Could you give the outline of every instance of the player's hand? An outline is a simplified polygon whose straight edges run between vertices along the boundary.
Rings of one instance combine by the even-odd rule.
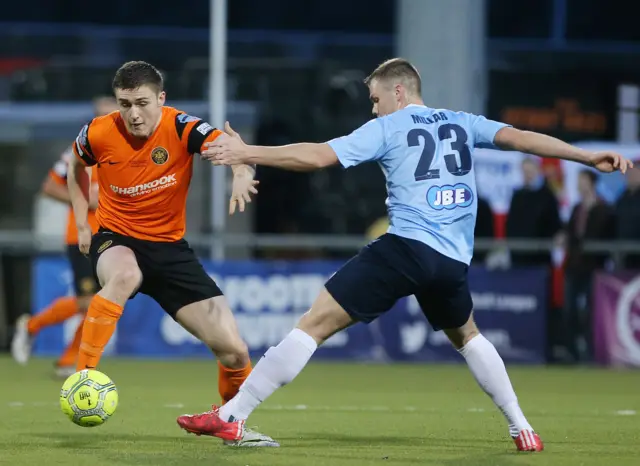
[[[612,151],[602,151],[600,152],[595,152],[590,156],[589,161],[592,166],[601,172],[608,173],[619,171],[626,174],[627,169],[633,168],[633,162],[625,158],[621,155]]]
[[[227,121],[225,124],[225,133],[219,136],[212,142],[205,143],[205,149],[201,154],[202,159],[211,161],[214,165],[234,165],[246,163],[249,156],[248,145],[244,143],[240,135],[231,128]]]
[[[87,224],[78,226],[78,243],[80,252],[85,255],[85,256],[89,254],[89,249],[91,244],[92,234],[91,227]]]
[[[229,207],[229,215],[233,215],[238,207],[240,212],[244,212],[246,204],[251,202],[251,194],[257,194],[258,192],[256,188],[260,181],[254,179],[254,170],[247,166],[240,166],[234,170],[232,190]]]

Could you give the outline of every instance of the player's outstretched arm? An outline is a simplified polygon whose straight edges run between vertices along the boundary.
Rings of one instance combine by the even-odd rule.
[[[327,143],[299,143],[282,146],[267,147],[265,146],[249,146],[249,154],[248,163],[277,167],[293,171],[312,171],[324,168],[338,163],[338,159],[333,149]]]
[[[201,154],[203,158],[209,160],[216,165],[228,165],[247,164],[271,166],[294,171],[312,171],[338,163],[338,159],[334,151],[328,144],[304,143],[270,147],[247,145],[235,131],[226,122],[224,134],[218,137],[213,141],[205,144],[206,148]]]
[[[549,158],[557,158],[572,161],[595,167],[598,171],[606,172],[620,171],[625,173],[627,169],[633,167],[632,162],[626,159],[621,155],[613,151],[591,152],[571,145],[553,137],[539,133],[519,130],[511,127],[504,127],[497,132],[494,139],[494,144],[502,149],[513,150]]]

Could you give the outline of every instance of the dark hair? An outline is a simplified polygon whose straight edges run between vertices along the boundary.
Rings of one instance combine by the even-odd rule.
[[[579,172],[579,175],[582,175],[587,177],[591,181],[592,185],[596,185],[598,180],[598,174],[595,172],[590,170],[584,169]]]
[[[417,70],[408,60],[401,58],[394,58],[386,61],[379,65],[364,81],[368,86],[372,80],[400,80],[404,81],[404,85],[411,91],[416,94],[421,94],[421,79]]]
[[[161,73],[152,65],[143,61],[131,61],[124,64],[117,70],[112,83],[113,90],[120,89],[136,89],[142,86],[147,85],[155,88],[158,93],[163,91],[163,78]]]

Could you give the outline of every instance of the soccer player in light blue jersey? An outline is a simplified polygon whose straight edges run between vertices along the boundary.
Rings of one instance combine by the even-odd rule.
[[[494,346],[481,334],[472,317],[472,303],[467,280],[468,266],[472,257],[477,201],[472,148],[483,145],[569,160],[592,166],[603,172],[624,171],[633,164],[615,152],[591,153],[542,134],[514,129],[508,125],[468,113],[426,107],[421,98],[421,79],[416,69],[405,59],[392,59],[380,65],[366,80],[376,118],[346,136],[321,144],[303,143],[277,147],[249,146],[226,124],[227,136],[220,136],[202,153],[203,157],[220,165],[257,164],[301,171],[315,170],[339,163],[346,168],[366,162],[377,162],[385,174],[388,194],[387,203],[390,225],[387,233],[367,246],[330,278],[309,311],[301,318],[296,327],[281,343],[267,351],[242,386],[237,396],[222,407],[206,413],[178,417],[179,425],[190,432],[221,437],[232,435],[241,438],[245,421],[252,411],[278,388],[290,382],[299,374],[319,345],[336,333],[358,322],[369,323],[387,311],[402,297],[415,295],[426,317],[435,330],[442,330],[465,359],[475,379],[504,415],[518,451],[542,451],[543,443],[522,412],[502,360]]]

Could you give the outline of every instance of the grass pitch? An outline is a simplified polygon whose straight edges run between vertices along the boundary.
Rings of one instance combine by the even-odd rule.
[[[58,394],[62,381],[53,378],[51,360],[34,359],[28,367],[18,367],[8,357],[0,357],[0,466],[79,464],[93,466],[193,465],[288,466],[442,465],[446,466],[521,465],[640,465],[640,371],[613,371],[589,369],[514,367],[508,368],[526,416],[545,441],[544,453],[517,453],[501,416],[475,384],[465,365],[369,365],[313,363],[290,385],[277,392],[256,411],[248,423],[281,442],[282,448],[244,449],[224,447],[218,439],[190,436],[179,429],[174,419],[178,414],[204,411],[218,401],[215,363],[211,361],[146,361],[105,359],[99,368],[113,379],[119,389],[120,403],[117,412],[103,427],[81,428],[68,421],[58,407]]]

